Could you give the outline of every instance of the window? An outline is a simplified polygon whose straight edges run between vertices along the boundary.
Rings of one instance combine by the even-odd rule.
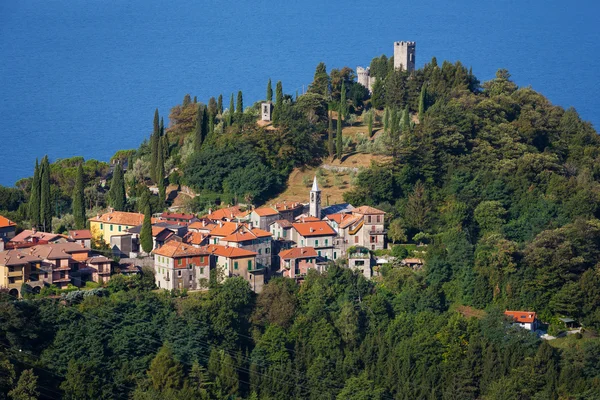
[[[100,227],[100,229],[103,230],[103,225],[101,222]]]
[[[178,265],[182,265],[182,259],[178,259]]]
[[[193,264],[189,264],[188,268],[190,269],[188,270],[192,270],[193,266]]]
[[[285,230],[283,230],[283,236],[284,238],[287,237],[287,231]]]
[[[333,258],[334,260],[337,259],[337,252],[334,252],[333,254]]]
[[[381,222],[380,217],[381,216],[377,215],[376,220],[377,223],[380,223]]]
[[[302,238],[301,242],[301,246],[304,246],[304,241]]]
[[[234,263],[234,270],[238,270],[238,263],[236,260]]]
[[[204,256],[201,256],[200,259],[201,264],[204,264],[205,261]]]
[[[113,225],[110,225],[110,231],[113,231]]]
[[[182,276],[182,272],[180,269],[178,272],[178,277],[181,277]]]
[[[270,248],[266,248],[265,251],[266,254],[269,254],[270,252]]]
[[[252,270],[252,260],[248,260],[248,270]]]
[[[356,244],[359,243],[359,237],[357,236],[354,237],[355,240],[354,241]]]
[[[259,248],[258,250],[258,254],[261,255],[262,253],[262,249]]]
[[[219,239],[215,238],[214,237],[213,244],[217,244],[218,242],[218,240]]]
[[[200,270],[200,274],[202,274],[203,276],[204,272],[204,267],[201,267]]]
[[[328,246],[328,239],[325,239],[325,246]]]
[[[321,257],[321,252],[319,249],[318,254],[318,256]]]
[[[372,218],[369,214],[369,216],[367,216],[367,223],[371,223],[372,222]]]
[[[318,247],[319,245],[319,241],[317,240],[315,240],[315,247]]]
[[[121,232],[122,227],[119,225],[118,227],[118,231]]]
[[[48,273],[44,273],[44,278],[47,279],[48,277]]]

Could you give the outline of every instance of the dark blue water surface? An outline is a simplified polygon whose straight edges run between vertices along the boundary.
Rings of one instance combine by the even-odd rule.
[[[311,82],[315,67],[321,60],[331,67],[367,65],[375,55],[392,55],[394,40],[416,40],[418,68],[435,56],[439,60],[461,61],[471,67],[481,81],[491,79],[498,68],[507,68],[520,86],[530,85],[547,96],[554,103],[565,107],[574,106],[585,119],[600,127],[600,33],[597,7],[593,1],[483,1],[479,0],[379,1],[266,1],[46,0],[0,0],[0,184],[9,185],[32,173],[35,158],[48,154],[52,160],[78,155],[107,161],[117,149],[134,148],[151,132],[154,108],[164,115],[188,93],[204,102],[223,93],[227,105],[231,93],[242,89],[246,106],[264,97],[268,79],[283,80],[284,92],[294,93]]]

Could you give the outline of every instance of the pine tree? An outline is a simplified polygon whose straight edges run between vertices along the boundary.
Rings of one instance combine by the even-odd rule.
[[[329,94],[329,77],[326,70],[326,65],[321,61],[316,68],[313,81],[309,89],[310,92],[318,93],[327,98]]]
[[[218,98],[217,107],[218,111],[219,112],[217,113],[222,115],[223,111],[223,97],[221,93]]]
[[[72,208],[76,229],[84,229],[86,225],[85,205],[84,190],[84,179],[83,166],[84,165],[80,164],[77,170],[76,181],[74,191],[73,190]]]
[[[272,102],[273,92],[272,88],[272,84],[271,79],[269,79],[267,87],[267,90],[266,94],[267,94],[266,98],[267,102]]]
[[[117,164],[116,168],[115,168],[111,182],[109,193],[109,198],[111,206],[117,211],[125,211],[126,203],[126,197],[124,184],[123,171],[121,165]]]
[[[423,121],[424,114],[426,110],[426,104],[427,88],[425,82],[422,86],[419,101],[419,105],[418,114],[419,122]]]
[[[241,122],[244,110],[243,105],[243,100],[242,91],[238,91],[237,97],[236,112],[236,121]]]
[[[342,116],[342,118],[346,118],[348,112],[347,108],[346,89],[345,85],[345,81],[343,81],[342,84],[341,88],[340,107],[340,112]]]
[[[342,107],[340,104],[340,110],[338,113],[337,127],[336,140],[336,144],[337,158],[341,161],[343,149],[343,141],[342,126],[343,122],[342,109],[341,111]]]
[[[47,155],[42,159],[40,177],[40,222],[45,232],[52,232],[52,205],[50,181],[50,165]]]
[[[142,226],[140,233],[140,242],[142,249],[145,253],[150,253],[153,249],[152,227],[151,220],[151,214],[150,207],[151,206],[147,205],[144,212],[144,218]]]
[[[153,388],[157,391],[161,392],[170,389],[178,389],[182,387],[184,379],[183,367],[180,362],[176,360],[169,344],[165,344],[160,349],[152,361],[149,369],[147,373],[152,383]]]
[[[40,194],[41,196],[40,187],[40,168],[37,158],[36,161],[32,183],[29,200],[29,218],[33,227],[38,227],[40,223]]]
[[[389,133],[390,129],[390,112],[389,107],[385,107],[383,120],[384,128],[384,133]]]
[[[330,111],[329,110],[328,115],[328,144],[329,156],[332,157],[334,156],[334,140],[333,135],[334,137],[333,126],[333,119]]]
[[[9,398],[16,400],[37,400],[39,397],[39,393],[37,389],[37,382],[38,378],[34,373],[33,369],[27,369],[29,370],[24,370],[21,374],[17,384],[8,394]]]
[[[401,128],[403,133],[407,133],[410,132],[410,123],[411,123],[410,119],[410,115],[408,105],[407,105],[403,111]]]

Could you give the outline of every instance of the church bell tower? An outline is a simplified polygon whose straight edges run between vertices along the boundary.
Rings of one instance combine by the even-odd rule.
[[[316,176],[315,175],[313,182],[312,188],[310,192],[310,201],[309,214],[311,217],[315,217],[321,219],[321,190],[319,189]]]

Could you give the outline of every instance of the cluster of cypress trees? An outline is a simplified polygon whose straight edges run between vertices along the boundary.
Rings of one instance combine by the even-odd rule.
[[[151,170],[150,174],[153,181],[160,185],[160,182],[164,177],[165,172],[164,167],[164,163],[168,156],[169,147],[168,140],[164,132],[164,122],[162,118],[159,119],[158,109],[155,109],[153,132],[150,141],[151,149]]]
[[[84,229],[86,226],[86,219],[85,206],[84,189],[85,185],[84,180],[83,164],[80,164],[77,170],[76,180],[75,187],[73,192],[72,201],[72,209],[75,222],[76,229]]]
[[[49,232],[52,230],[52,208],[50,184],[50,164],[47,156],[44,156],[41,162],[36,161],[29,202],[29,217],[33,228],[40,228],[44,231]]]

